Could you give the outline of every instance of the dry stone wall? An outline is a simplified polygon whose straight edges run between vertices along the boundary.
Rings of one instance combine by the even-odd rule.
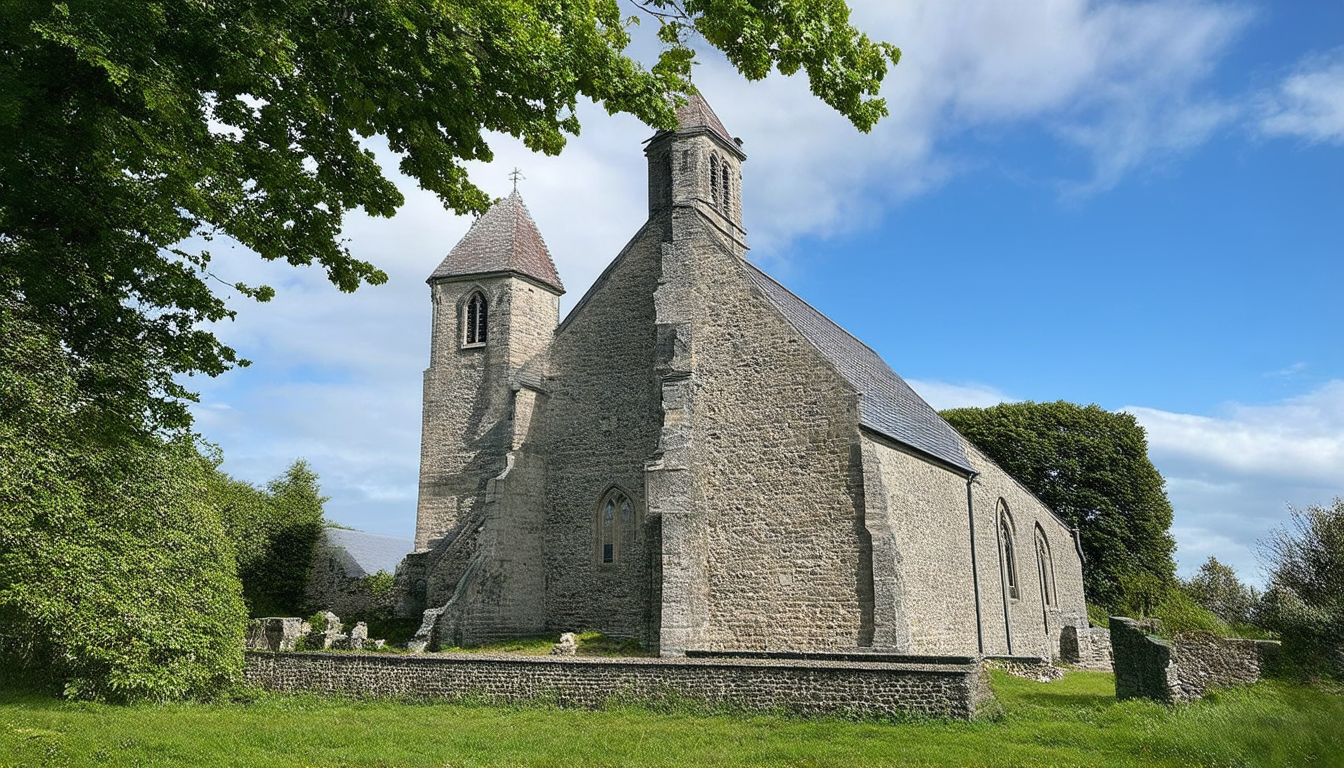
[[[1161,624],[1155,620],[1140,621],[1122,617],[1110,617],[1110,631],[1113,650],[1117,699],[1142,697],[1169,703],[1199,699],[1211,688],[1254,683],[1278,658],[1280,644],[1276,641],[1222,638],[1206,632],[1179,633],[1170,641],[1147,634],[1160,630]]]
[[[993,700],[979,664],[891,664],[806,661],[681,659],[614,659],[570,657],[489,657],[466,654],[422,656],[310,653],[247,653],[245,682],[267,690],[376,697],[484,701],[492,703],[544,702],[591,709],[611,703],[687,703],[755,711],[783,711],[799,714],[896,718],[915,715],[968,719]]]

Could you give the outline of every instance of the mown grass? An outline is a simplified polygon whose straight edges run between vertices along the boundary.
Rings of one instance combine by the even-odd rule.
[[[126,707],[73,703],[0,692],[0,766],[325,766],[663,766],[843,766],[868,765],[970,766],[1344,766],[1344,698],[1336,691],[1270,681],[1171,709],[1147,702],[1115,702],[1111,675],[1073,671],[1060,681],[1042,684],[994,673],[993,683],[1004,708],[1000,718],[977,722],[926,721],[896,724],[777,716],[713,715],[620,708],[600,711],[378,702],[298,696],[266,696],[248,704],[132,706]]]
[[[650,656],[650,653],[642,649],[638,641],[633,639],[617,640],[595,631],[576,632],[576,656],[604,656],[608,657],[631,656]],[[559,640],[559,635],[544,635],[512,639],[477,646],[444,648],[445,651],[489,654],[502,653],[525,655],[548,655],[553,647]]]

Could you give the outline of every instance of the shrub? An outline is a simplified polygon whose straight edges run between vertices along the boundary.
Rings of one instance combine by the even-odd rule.
[[[1210,557],[1191,580],[1182,584],[1184,590],[1195,603],[1206,609],[1228,624],[1234,626],[1252,625],[1262,596],[1255,588],[1241,583],[1233,568],[1221,563],[1214,557]]]
[[[99,412],[75,387],[72,370],[82,365],[11,304],[0,304],[0,400],[5,406],[0,415],[0,627],[5,635],[0,670],[9,684],[21,680],[50,686],[70,697],[115,700],[208,697],[228,688],[242,669],[241,641],[245,619],[231,552],[205,490],[209,470],[189,438],[138,433]]]
[[[1262,546],[1262,554],[1271,571],[1270,588],[1265,597],[1262,612],[1262,624],[1281,635],[1285,663],[1308,675],[1332,675],[1344,677],[1344,498],[1335,498],[1329,507],[1313,505],[1304,510],[1292,509],[1290,525],[1278,530]]]
[[[299,615],[317,543],[323,528],[323,505],[327,498],[321,496],[316,473],[300,458],[262,490],[214,469],[210,486],[211,498],[220,511],[226,530],[235,550],[244,598],[249,614],[254,617]],[[220,461],[216,455],[212,460],[217,465]]]

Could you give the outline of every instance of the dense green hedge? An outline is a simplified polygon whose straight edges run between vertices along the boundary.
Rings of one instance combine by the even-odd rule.
[[[75,386],[72,370],[81,364],[36,325],[27,322],[15,304],[0,304],[0,520],[0,635],[4,635],[0,671],[8,684],[21,677],[59,689],[70,697],[115,700],[208,697],[228,688],[242,670],[241,639],[246,619],[229,542],[207,493],[212,470],[189,439],[134,432],[103,416]]]

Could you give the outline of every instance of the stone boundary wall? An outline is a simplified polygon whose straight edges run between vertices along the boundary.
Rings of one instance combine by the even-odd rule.
[[[1206,632],[1190,632],[1177,634],[1172,641],[1150,636],[1149,632],[1160,631],[1161,624],[1156,620],[1139,621],[1122,617],[1111,617],[1109,621],[1115,673],[1116,695],[1118,699],[1142,697],[1169,703],[1199,699],[1209,688],[1252,683],[1258,680],[1265,668],[1271,666],[1278,655],[1280,644],[1276,641],[1222,638]]]
[[[245,682],[269,691],[326,693],[367,697],[487,701],[506,704],[535,701],[593,709],[609,703],[687,702],[759,712],[782,711],[797,714],[897,718],[914,715],[969,719],[994,699],[979,664],[897,664],[796,660],[649,658],[500,657],[469,654],[397,655],[346,653],[273,653],[249,651],[246,655]]]

